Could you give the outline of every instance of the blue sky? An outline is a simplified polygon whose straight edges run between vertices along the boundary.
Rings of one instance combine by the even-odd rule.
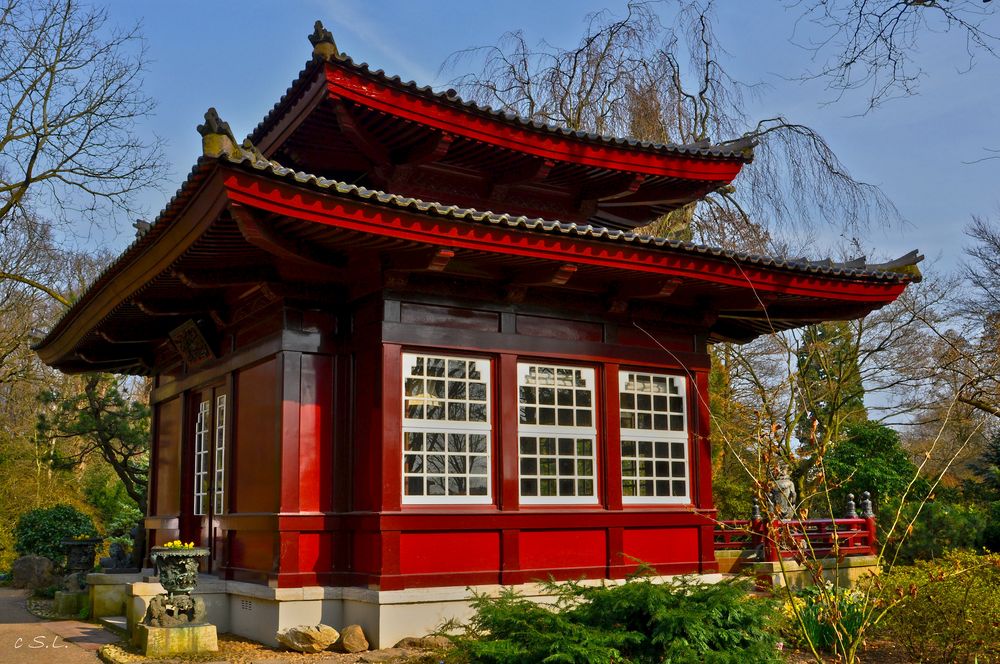
[[[142,23],[151,61],[145,79],[147,93],[158,102],[157,114],[142,127],[166,140],[171,176],[162,193],[150,192],[141,202],[154,216],[181,182],[200,152],[200,138],[195,130],[208,106],[215,106],[239,138],[247,134],[278,99],[311,54],[306,36],[318,18],[333,32],[340,49],[358,60],[423,84],[446,85],[450,75],[438,73],[440,65],[451,52],[466,47],[493,43],[504,30],[524,29],[531,44],[541,39],[567,47],[577,43],[586,13],[603,8],[621,12],[624,0],[320,0],[215,2],[114,0],[105,3],[114,24]],[[863,117],[852,117],[861,107],[861,98],[848,98],[833,106],[820,104],[828,97],[820,85],[788,81],[810,64],[808,53],[790,43],[796,15],[778,0],[719,0],[717,30],[730,58],[726,65],[739,79],[766,82],[769,87],[750,109],[753,116],[766,117],[779,114],[821,131],[856,177],[882,186],[908,220],[906,227],[872,231],[864,243],[891,257],[917,247],[944,269],[956,265],[967,242],[961,232],[973,214],[1000,216],[1000,160],[966,164],[985,155],[984,147],[1000,148],[1000,84],[1000,60],[982,59],[972,71],[964,74],[964,44],[957,35],[929,33],[916,57],[928,72],[919,96],[896,101]],[[112,249],[120,249],[132,239],[129,228],[106,240]]]

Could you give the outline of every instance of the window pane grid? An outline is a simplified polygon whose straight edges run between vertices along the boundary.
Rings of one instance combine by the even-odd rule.
[[[198,416],[196,421],[194,441],[194,500],[193,511],[195,515],[205,515],[207,507],[207,498],[209,487],[208,463],[209,459],[208,444],[210,413],[210,401],[204,401],[199,404]]]
[[[403,353],[403,503],[490,503],[490,452],[489,361],[479,359]]]
[[[622,372],[620,382],[620,394],[621,428],[631,430],[686,433],[685,382],[683,377],[629,372]]]
[[[623,503],[689,503],[689,487],[687,453],[688,441],[686,426],[686,386],[684,377],[622,371],[620,379],[622,479]]]
[[[221,514],[224,510],[225,472],[225,433],[226,411],[226,395],[219,395],[216,400],[215,427],[214,482],[214,505],[213,510],[215,514]]]
[[[437,356],[404,354],[404,420],[428,422],[463,422],[487,425],[489,420],[488,385],[488,368],[483,360]]]
[[[522,503],[596,503],[596,433],[593,404],[594,369],[521,363],[518,367],[519,383],[519,484]]]

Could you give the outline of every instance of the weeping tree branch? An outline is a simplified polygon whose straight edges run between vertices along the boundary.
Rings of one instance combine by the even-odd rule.
[[[730,77],[724,65],[726,54],[714,32],[714,3],[710,0],[690,0],[673,5],[641,0],[628,3],[624,17],[604,11],[586,17],[582,37],[575,46],[565,47],[542,42],[531,48],[522,32],[506,33],[496,45],[458,51],[441,68],[453,72],[467,67],[474,71],[453,78],[452,84],[472,100],[533,119],[575,129],[630,137],[660,143],[694,144],[749,137],[758,142],[752,167],[744,168],[730,190],[709,194],[706,200],[681,210],[648,230],[717,245],[772,253],[783,250],[794,233],[808,232],[822,226],[851,234],[871,223],[891,224],[900,220],[898,211],[878,187],[854,179],[818,132],[780,116],[757,121],[748,116],[747,100],[759,94],[759,84],[747,84]],[[663,11],[671,6],[677,9],[668,17]]]
[[[863,90],[866,96],[865,114],[891,99],[915,95],[925,72],[917,61],[920,45],[933,33],[954,32],[964,40],[967,59],[966,70],[973,67],[978,56],[997,57],[1000,52],[1000,37],[989,29],[988,21],[996,14],[996,5],[987,0],[793,0],[785,5],[800,12],[798,24],[810,28],[792,39],[811,54],[818,67],[801,75],[802,80],[823,80],[833,95],[831,102],[840,100],[850,91]]]

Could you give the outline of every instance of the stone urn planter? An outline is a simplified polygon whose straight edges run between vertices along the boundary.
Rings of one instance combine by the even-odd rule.
[[[184,548],[175,548],[155,546],[151,550],[150,557],[155,566],[160,583],[171,597],[181,594],[188,595],[193,591],[197,583],[199,559],[210,554],[209,549],[204,547]]]
[[[89,538],[85,539],[65,540],[62,543],[63,548],[67,555],[67,561],[66,568],[69,573],[88,573],[93,569],[96,556],[96,550],[102,541],[100,538]]]

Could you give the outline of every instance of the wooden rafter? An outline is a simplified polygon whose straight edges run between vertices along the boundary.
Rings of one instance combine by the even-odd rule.
[[[206,289],[245,285],[256,283],[276,280],[277,276],[274,270],[268,267],[246,267],[242,268],[216,269],[192,269],[174,270],[174,276],[186,286],[195,289]]]
[[[384,145],[368,131],[355,116],[353,111],[348,104],[341,100],[335,100],[332,105],[337,121],[344,136],[367,158],[374,164],[381,165],[392,163],[391,155]]]
[[[344,262],[343,257],[324,253],[309,245],[283,236],[265,223],[256,211],[239,204],[230,204],[229,209],[243,237],[251,244],[280,259],[307,265],[324,271],[341,267]]]
[[[392,156],[394,163],[399,164],[416,165],[432,163],[441,160],[447,153],[455,139],[454,134],[446,132],[433,131],[426,139],[410,149],[403,151],[394,152]]]

